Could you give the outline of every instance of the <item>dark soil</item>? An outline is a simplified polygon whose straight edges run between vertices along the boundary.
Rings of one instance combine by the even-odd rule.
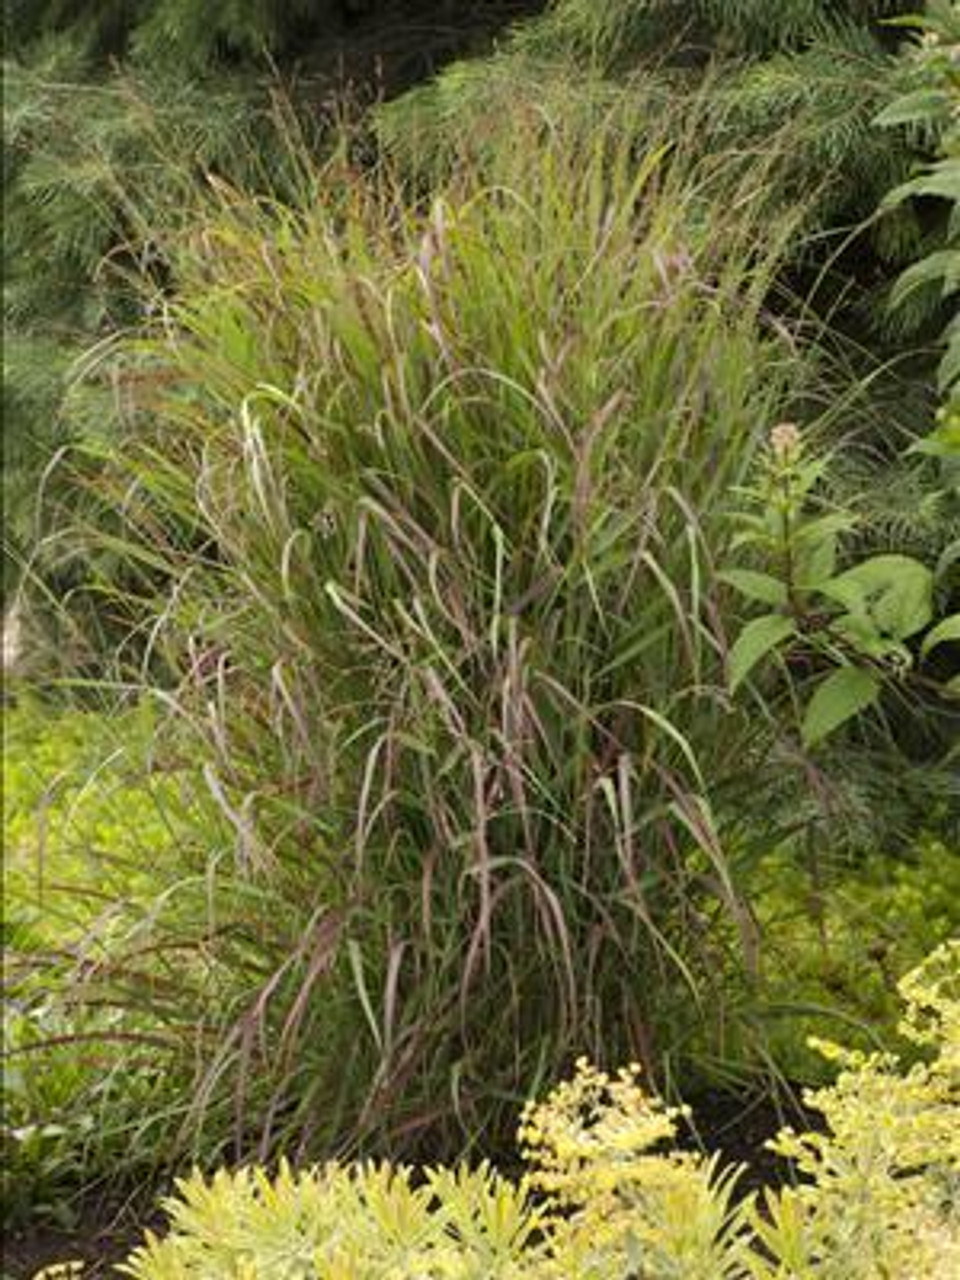
[[[115,1275],[112,1265],[125,1259],[142,1238],[145,1227],[159,1228],[162,1224],[159,1219],[137,1222],[128,1207],[93,1202],[79,1206],[75,1227],[69,1228],[38,1224],[4,1236],[0,1280],[32,1280],[38,1271],[53,1264],[81,1261],[88,1265],[82,1280],[98,1280]]]
[[[795,1172],[790,1162],[767,1149],[765,1144],[783,1128],[790,1126],[799,1131],[816,1131],[822,1128],[822,1117],[802,1106],[799,1087],[777,1100],[766,1089],[751,1095],[715,1091],[688,1099],[693,1115],[680,1144],[685,1147],[721,1155],[723,1165],[745,1165],[738,1187],[742,1194],[766,1186],[777,1188],[794,1180]]]

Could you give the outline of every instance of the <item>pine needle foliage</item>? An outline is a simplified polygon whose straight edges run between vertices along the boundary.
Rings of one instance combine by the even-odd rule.
[[[557,0],[543,16],[517,27],[489,62],[449,68],[434,82],[390,106],[383,114],[384,138],[401,154],[415,147],[421,157],[494,122],[497,100],[483,102],[482,82],[509,78],[519,99],[536,103],[536,86],[548,71],[566,75],[568,100],[574,102],[585,79],[624,87],[639,75],[666,78],[676,96],[701,85],[708,65],[718,124],[705,134],[705,145],[757,144],[792,123],[795,144],[779,181],[804,192],[821,191],[817,222],[820,229],[848,226],[872,213],[885,191],[905,173],[912,153],[903,138],[876,132],[872,120],[896,92],[903,73],[894,54],[901,36],[884,23],[903,7],[894,0],[789,0],[771,5],[760,0],[698,0],[681,6],[670,0]],[[901,219],[901,238],[916,240],[908,218]]]
[[[9,0],[4,6],[4,324],[9,342],[4,364],[5,454],[4,594],[10,596],[36,543],[35,507],[43,469],[57,451],[83,435],[90,419],[78,418],[69,390],[71,368],[84,350],[136,317],[129,276],[163,268],[155,252],[161,229],[175,231],[179,211],[190,204],[189,189],[210,173],[291,200],[289,134],[268,123],[279,76],[287,77],[287,93],[306,105],[297,122],[298,148],[320,146],[332,94],[360,78],[367,96],[406,84],[462,51],[525,6],[517,0],[405,6],[388,0],[218,0],[206,5],[187,0]],[[103,427],[112,414],[108,403],[93,418]]]
[[[381,51],[391,43],[382,36],[405,25],[421,43],[418,52],[424,54],[424,42],[440,55],[445,47],[463,47],[466,37],[494,29],[531,5],[520,0],[453,0],[446,4],[431,0],[259,0],[210,0],[202,5],[186,0],[7,0],[3,6],[7,52],[16,57],[52,36],[67,36],[75,49],[96,62],[111,58],[148,65],[185,68],[197,73],[225,60],[241,67],[268,55],[281,63],[317,61],[338,44],[356,48],[356,37],[373,36]]]
[[[164,268],[156,248],[160,227],[174,228],[192,189],[212,170],[263,183],[270,160],[262,94],[257,107],[254,92],[221,82],[180,86],[162,77],[138,82],[85,83],[60,76],[75,66],[68,46],[59,46],[42,66],[7,68],[3,147],[6,172],[3,304],[6,335],[4,367],[5,581],[9,588],[19,577],[41,530],[36,524],[41,476],[58,451],[91,432],[102,439],[114,414],[110,398],[76,386],[74,370],[86,350],[136,319],[141,310],[133,280],[139,276],[161,277]]]

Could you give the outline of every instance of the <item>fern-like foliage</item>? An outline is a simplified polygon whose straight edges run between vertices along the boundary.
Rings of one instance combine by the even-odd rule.
[[[821,189],[820,223],[826,226],[868,215],[889,186],[904,175],[911,154],[903,139],[876,133],[872,119],[897,90],[902,74],[895,52],[899,37],[884,21],[901,8],[896,0],[784,0],[773,5],[762,0],[695,0],[681,7],[672,0],[557,0],[544,16],[517,28],[486,68],[494,83],[506,74],[522,99],[539,83],[544,67],[576,67],[577,75],[568,75],[570,95],[590,71],[594,80],[618,82],[641,73],[671,71],[678,95],[702,84],[704,64],[710,63],[718,130],[754,144],[791,124],[791,162],[784,178],[802,190]],[[482,69],[453,67],[415,97],[390,106],[383,116],[385,135],[397,150],[410,145],[411,134],[422,151],[430,146],[430,130],[438,142],[468,133],[478,114],[486,120],[482,96],[472,90],[485,78]]]
[[[138,304],[129,277],[159,267],[158,243],[179,229],[192,187],[212,173],[249,188],[292,197],[291,182],[301,156],[318,142],[317,121],[324,119],[330,93],[353,73],[371,82],[371,92],[421,76],[524,7],[524,0],[427,0],[411,7],[389,0],[210,0],[4,0],[5,45],[3,315],[8,344],[4,362],[5,519],[3,536],[4,594],[18,581],[31,536],[37,487],[47,462],[81,430],[68,390],[70,369],[83,350],[136,317]],[[271,99],[279,77],[284,77],[284,92],[304,104],[294,148],[276,121]]]
[[[5,6],[8,48],[25,48],[51,34],[68,34],[73,44],[93,57],[141,57],[147,60],[161,59],[169,65],[187,63],[196,71],[226,57],[251,58],[265,52],[282,57],[296,47],[336,33],[353,19],[385,5],[374,0],[213,0],[200,5],[189,0],[10,0]]]
[[[935,162],[888,195],[886,206],[899,211],[908,200],[932,200],[950,209],[940,241],[926,247],[927,253],[903,272],[895,284],[890,299],[894,313],[919,310],[936,311],[939,304],[953,305],[960,287],[960,8],[946,0],[933,0],[923,21],[924,39],[913,52],[913,90],[889,106],[877,123],[940,135],[940,153]],[[948,398],[954,414],[960,416],[960,324],[954,304],[953,314],[942,337],[947,350],[939,367],[938,388]]]

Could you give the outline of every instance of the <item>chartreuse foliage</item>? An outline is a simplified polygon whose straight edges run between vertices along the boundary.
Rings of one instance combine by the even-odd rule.
[[[786,845],[761,860],[748,885],[763,938],[762,982],[746,996],[757,1035],[784,1078],[809,1082],[824,1080],[826,1067],[822,1057],[810,1049],[805,1038],[839,1026],[849,1044],[870,1049],[895,1047],[899,1011],[895,976],[916,966],[934,947],[960,935],[960,863],[955,842],[920,833],[908,846],[887,851],[871,848],[865,856],[847,861],[829,849]],[[731,1061],[741,1055],[729,1046]]]
[[[387,1165],[327,1166],[296,1173],[284,1166],[274,1179],[256,1167],[185,1179],[165,1205],[170,1227],[162,1238],[150,1235],[119,1270],[134,1280],[295,1280],[622,1280],[638,1276],[651,1280],[882,1280],[889,1277],[942,1280],[960,1265],[960,943],[944,945],[899,985],[906,1008],[901,1030],[924,1054],[909,1067],[892,1055],[865,1055],[822,1043],[820,1051],[840,1068],[836,1083],[808,1094],[806,1103],[822,1117],[823,1129],[801,1135],[785,1130],[773,1145],[806,1175],[800,1186],[741,1195],[736,1185],[740,1171],[693,1153],[671,1150],[681,1112],[666,1107],[640,1085],[637,1066],[609,1075],[581,1061],[573,1078],[524,1111],[518,1139],[529,1173],[514,1183],[487,1167],[415,1170]]]
[[[108,905],[121,898],[148,898],[156,886],[149,868],[159,868],[175,837],[175,822],[184,805],[179,777],[144,776],[155,719],[146,705],[121,711],[112,719],[100,713],[27,702],[6,710],[3,750],[4,809],[4,928],[8,943],[21,951],[42,950],[75,939]]]
[[[181,769],[151,768],[151,740],[157,721],[147,705],[116,710],[112,716],[22,699],[4,711],[3,793],[5,1001],[2,1144],[4,1225],[27,1216],[70,1220],[69,1196],[109,1168],[149,1163],[157,1148],[135,1142],[141,1120],[172,1104],[170,1083],[157,1056],[158,1019],[146,1023],[137,1010],[175,977],[176,964],[152,951],[150,961],[135,960],[137,928],[162,893],[174,894],[187,865],[183,843],[196,818],[190,780]],[[99,972],[99,1001],[88,1006],[76,997],[92,973]],[[123,973],[111,963],[121,938],[129,964]]]

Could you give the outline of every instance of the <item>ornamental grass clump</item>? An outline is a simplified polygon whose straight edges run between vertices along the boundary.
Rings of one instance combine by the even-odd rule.
[[[195,1076],[193,1123],[238,1152],[309,1152],[377,1136],[378,1150],[447,1152],[504,1129],[517,1101],[583,1051],[662,1065],[694,1025],[723,1036],[722,974],[756,962],[757,935],[729,852],[769,779],[770,724],[732,706],[726,680],[728,595],[713,574],[732,533],[721,513],[731,486],[744,482],[769,428],[810,378],[786,327],[767,310],[788,227],[761,213],[766,167],[738,157],[689,162],[681,132],[639,155],[599,118],[589,144],[546,118],[520,120],[510,147],[456,177],[427,204],[405,196],[386,169],[360,176],[340,157],[315,177],[315,197],[300,214],[223,189],[171,255],[178,293],[115,376],[132,416],[126,442],[98,477],[98,494],[125,522],[106,537],[126,564],[122,591],[95,584],[129,628],[124,680],[160,697],[178,721],[180,748],[201,770],[236,844],[216,844],[196,921],[176,925],[217,979],[218,1001],[181,1009]]]

